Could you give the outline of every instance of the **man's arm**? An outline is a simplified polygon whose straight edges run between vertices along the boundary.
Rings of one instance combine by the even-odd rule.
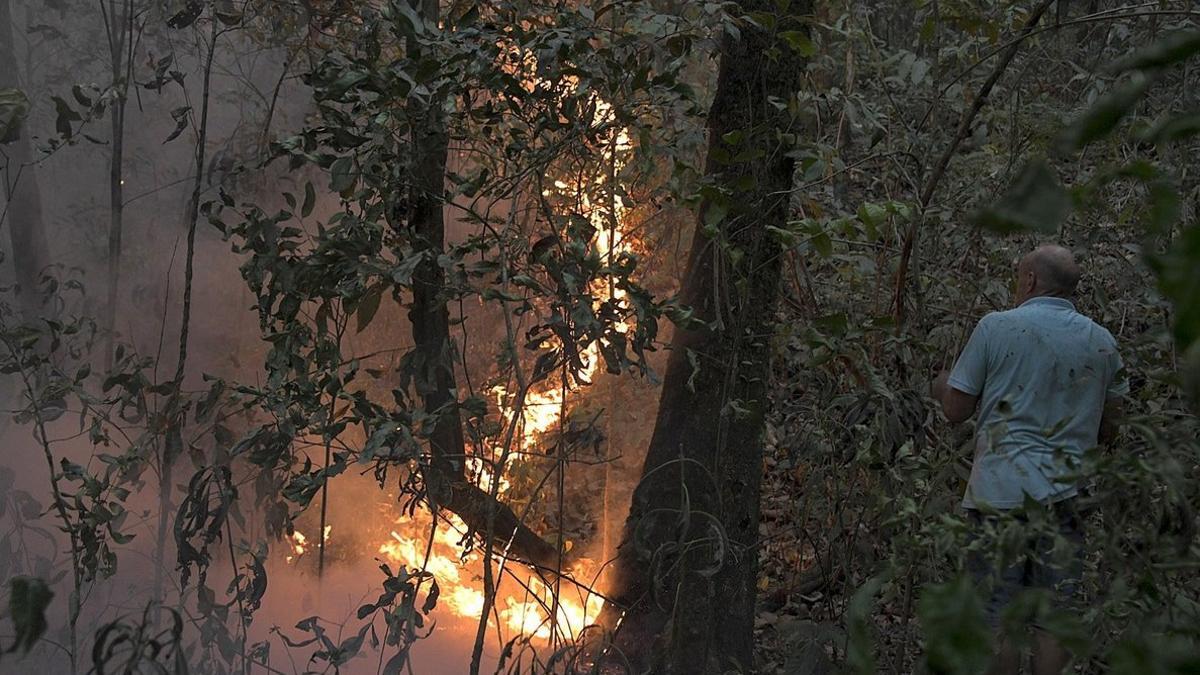
[[[951,423],[961,423],[973,415],[983,390],[987,374],[987,358],[989,334],[988,317],[984,317],[976,326],[958,358],[952,371],[942,371],[934,381],[932,389],[933,397],[941,404],[944,414]]]
[[[943,370],[934,381],[932,385],[932,395],[942,406],[943,412],[949,421],[953,423],[960,423],[973,416],[979,400],[979,396],[968,394],[948,384],[948,380],[950,375],[949,371]]]

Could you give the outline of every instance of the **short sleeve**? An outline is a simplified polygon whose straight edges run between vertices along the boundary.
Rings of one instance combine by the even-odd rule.
[[[987,348],[988,332],[986,317],[977,324],[951,372],[948,383],[951,387],[969,395],[976,396],[982,392],[986,378],[987,364]]]

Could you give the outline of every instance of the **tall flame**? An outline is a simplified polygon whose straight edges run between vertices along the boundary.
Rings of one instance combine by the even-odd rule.
[[[478,569],[483,562],[477,551],[462,554],[462,538],[468,527],[455,515],[447,513],[435,528],[431,514],[419,511],[398,519],[387,540],[381,543],[377,553],[390,562],[430,572],[440,586],[439,606],[457,616],[478,619],[486,603],[480,578],[464,571]],[[540,578],[512,565],[505,570],[511,576],[500,586],[495,605],[497,615],[488,619],[494,627],[529,637],[548,639],[556,633],[574,639],[598,617],[604,598],[581,585],[564,582],[559,584],[558,595]],[[503,385],[491,390],[506,425],[518,424],[517,452],[510,454],[509,464],[524,461],[525,454],[536,448],[540,438],[559,427],[564,409],[563,387],[551,380],[527,391],[517,420],[516,401]],[[557,180],[552,188],[562,194],[573,194],[596,230],[596,250],[606,262],[623,253],[635,252],[633,237],[623,230],[626,207],[614,198],[597,205],[584,187]],[[627,130],[621,128],[613,130],[601,157],[609,168],[609,175],[598,185],[614,197],[613,186],[604,184],[619,172],[632,145]],[[467,458],[467,468],[483,490],[491,490],[495,471],[500,474],[497,494],[504,495],[512,487],[505,474],[511,466],[496,467],[478,456]],[[592,292],[603,300],[623,300],[625,292],[603,281],[593,284]],[[587,351],[587,366],[582,376],[588,382],[598,369],[599,345],[591,344]],[[595,124],[608,124],[615,117],[609,103],[596,99]],[[592,563],[582,559],[567,573],[578,579],[590,580]],[[629,326],[618,326],[623,333]]]
[[[389,563],[431,573],[440,589],[437,611],[447,611],[457,616],[479,620],[485,605],[484,587],[476,572],[482,564],[482,556],[474,550],[463,551],[463,538],[468,529],[457,516],[443,512],[435,525],[431,513],[419,509],[396,520],[388,536],[374,552]],[[555,589],[521,566],[500,564],[504,574],[498,586],[494,615],[488,618],[494,629],[545,640],[556,635],[575,638],[598,617],[604,599],[581,584],[571,583],[572,578],[590,582],[593,565],[589,560],[578,560]],[[626,129],[614,127],[601,152],[608,176],[586,187],[557,180],[552,188],[563,196],[571,194],[597,232],[594,246],[606,263],[621,254],[635,252],[636,241],[624,228],[625,206],[615,198],[615,185],[610,183],[623,167],[632,142]],[[501,385],[490,390],[506,426],[517,425],[516,447],[508,463],[520,462],[536,448],[541,438],[561,426],[564,408],[563,387],[549,380],[527,391],[518,417],[512,394]],[[494,489],[498,495],[504,496],[513,487],[506,475],[511,466],[498,466],[482,457],[471,456],[466,459],[468,473],[485,492]],[[289,539],[288,564],[309,553],[314,543],[297,530]],[[607,281],[597,281],[590,290],[603,301],[622,301],[626,293]],[[611,105],[596,98],[594,124],[610,124],[615,118]],[[583,381],[589,381],[598,369],[599,345],[591,344],[588,349]],[[328,542],[331,528],[326,526],[323,537]],[[617,328],[623,332],[629,328],[623,324]],[[607,200],[594,196],[607,194]]]

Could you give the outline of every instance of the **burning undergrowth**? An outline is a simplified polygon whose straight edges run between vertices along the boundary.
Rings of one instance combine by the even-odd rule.
[[[397,334],[420,333],[417,291],[392,291],[396,306],[380,302],[387,280],[417,278],[427,258],[364,219],[376,205],[361,201],[332,212],[318,242],[300,230],[281,258],[259,254],[244,268],[277,345],[267,359],[274,386],[306,393],[305,401],[273,416],[298,422],[295,429],[273,422],[249,450],[289,468],[278,492],[296,497],[302,511],[284,505],[286,537],[276,574],[316,578],[319,585],[353,570],[363,579],[371,565],[413,587],[409,620],[468,638],[485,614],[487,641],[503,654],[517,646],[552,648],[581,639],[603,606],[604,562],[610,557],[637,466],[623,451],[644,448],[657,385],[619,376],[630,369],[649,370],[645,352],[654,348],[656,305],[632,276],[649,252],[627,188],[615,185],[633,145],[624,129],[614,125],[610,106],[590,95],[597,134],[582,154],[596,175],[531,182],[518,197],[502,205],[509,228],[497,237],[480,237],[474,213],[446,225],[449,252],[438,261],[444,292],[462,294],[447,325],[454,330],[437,350],[394,346]],[[317,258],[348,254],[336,249],[364,232],[382,238],[385,253],[365,267],[358,251],[341,264],[357,267],[351,276],[307,278]],[[459,382],[452,403],[431,411],[429,395],[451,377]],[[252,221],[237,232],[253,251],[264,228]],[[438,375],[436,361],[453,354],[454,364]],[[270,400],[270,391],[256,390],[260,402]],[[263,274],[263,261],[278,267]]]

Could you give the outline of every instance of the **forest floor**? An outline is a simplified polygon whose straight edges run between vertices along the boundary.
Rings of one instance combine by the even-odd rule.
[[[841,671],[837,664],[844,663],[847,637],[844,619],[849,599],[864,580],[846,579],[844,571],[829,561],[828,553],[833,547],[828,531],[800,527],[796,519],[797,505],[804,503],[801,486],[803,469],[790,464],[785,456],[771,456],[772,449],[768,448],[764,475],[760,532],[763,543],[759,573],[759,598],[754,627],[757,648],[756,672],[775,675],[802,673],[817,675]],[[904,662],[905,668],[894,672],[907,672],[918,630],[915,619],[899,603],[882,602],[874,605],[869,624],[879,664]]]

